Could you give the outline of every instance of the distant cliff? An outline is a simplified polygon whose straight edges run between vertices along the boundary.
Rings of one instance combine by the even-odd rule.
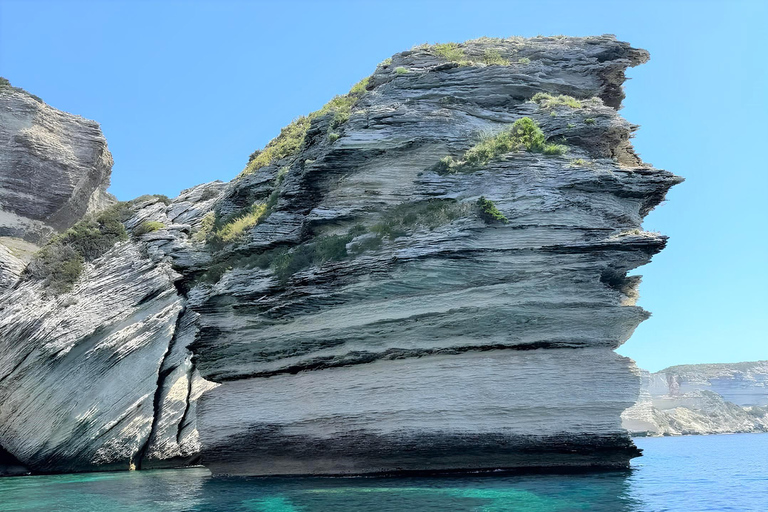
[[[644,372],[640,397],[637,403],[622,414],[623,425],[634,435],[670,435],[768,432],[768,361],[726,364],[709,364],[674,366],[652,374]]]
[[[160,467],[200,460],[217,474],[354,474],[411,471],[623,467],[638,453],[620,422],[620,413],[636,401],[641,374],[632,361],[613,352],[649,314],[635,305],[639,277],[627,276],[665,246],[666,236],[641,230],[642,220],[682,178],[643,163],[629,144],[635,127],[619,116],[625,68],[646,62],[648,54],[611,37],[479,39],[460,44],[424,45],[388,58],[349,92],[288,126],[264,148],[253,153],[243,173],[228,184],[216,182],[189,189],[173,200],[152,195],[89,214],[34,255],[19,281],[0,300],[0,444],[34,472]]]

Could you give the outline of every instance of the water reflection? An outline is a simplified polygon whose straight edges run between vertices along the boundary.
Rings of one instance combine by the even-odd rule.
[[[641,502],[629,496],[628,472],[581,475],[489,476],[474,476],[401,478],[281,479],[207,479],[202,486],[203,500],[196,510],[216,512],[221,511],[295,512],[300,511],[327,512],[344,510],[378,512],[425,511],[476,511],[480,512],[521,511],[563,511],[582,510],[620,512],[643,510]],[[249,497],[242,496],[246,488]]]
[[[482,476],[421,477],[415,478],[293,478],[289,479],[231,478],[211,478],[206,469],[184,470],[42,476],[0,479],[0,510],[8,511],[110,512],[114,511],[203,512],[332,512],[345,511],[392,512],[411,511],[436,512],[469,511],[486,512],[509,511],[562,511],[583,510],[619,512],[643,510],[639,503],[629,497],[627,472],[586,475]]]
[[[370,478],[212,479],[207,469],[199,469],[0,478],[0,512],[56,511],[61,512],[340,512],[376,512],[403,511],[426,512],[569,511],[586,510],[598,512],[768,510],[768,434],[744,434],[728,436],[702,436],[636,440],[646,455],[633,461],[634,471],[575,475],[485,476],[461,476],[420,478]]]

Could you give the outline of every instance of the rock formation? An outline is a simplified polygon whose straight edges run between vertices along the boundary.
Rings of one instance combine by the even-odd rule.
[[[674,366],[655,373],[644,372],[640,396],[637,403],[622,414],[623,425],[631,434],[639,436],[768,432],[768,361],[730,364],[709,364]]]
[[[393,56],[345,95],[287,127],[264,150],[255,152],[244,172],[230,183],[201,184],[172,201],[145,197],[87,218],[36,256],[20,282],[0,300],[0,444],[35,472],[161,466],[192,461],[200,448],[202,461],[217,474],[341,474],[569,467],[625,467],[638,452],[620,423],[620,413],[636,401],[640,374],[632,361],[613,352],[649,314],[635,305],[639,277],[626,276],[664,247],[666,237],[641,230],[642,219],[681,178],[641,162],[628,141],[636,127],[619,117],[625,68],[645,62],[649,55],[609,36],[584,38],[480,39],[457,45],[425,45]]]
[[[16,282],[30,255],[54,233],[69,228],[87,212],[102,209],[116,201],[106,192],[112,165],[112,158],[98,123],[54,109],[35,96],[11,85],[6,79],[0,77],[0,290],[11,286]]]

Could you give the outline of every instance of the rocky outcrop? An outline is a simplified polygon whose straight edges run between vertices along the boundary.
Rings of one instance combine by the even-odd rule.
[[[628,142],[635,127],[618,116],[625,68],[647,61],[647,53],[606,36],[589,38],[480,39],[457,45],[422,46],[393,56],[350,92],[288,127],[262,151],[254,153],[245,172],[228,185],[218,182],[189,189],[170,203],[153,197],[133,201],[122,223],[130,235],[115,246],[86,261],[71,287],[53,291],[33,274],[0,300],[0,444],[34,472],[168,466],[200,459],[217,474],[350,474],[498,469],[624,467],[638,452],[620,423],[620,413],[636,401],[640,373],[632,361],[613,352],[649,314],[635,305],[639,278],[626,276],[664,247],[666,237],[641,230],[642,219],[681,178],[641,162]],[[38,268],[73,261],[66,241]],[[96,219],[86,233],[108,229]]]
[[[72,290],[54,296],[41,281],[25,280],[0,299],[0,444],[34,472],[63,472],[180,466],[194,461],[200,456],[195,414],[197,397],[215,385],[202,379],[195,369],[186,346],[194,336],[194,313],[185,310],[184,300],[174,285],[182,276],[173,270],[170,261],[154,252],[152,247],[164,242],[162,232],[169,233],[174,229],[173,221],[165,213],[168,208],[160,199],[149,197],[132,204],[133,214],[125,223],[131,233],[145,222],[161,222],[169,228],[122,241],[101,257],[87,265]]]
[[[759,361],[730,364],[709,364],[674,366],[653,374],[644,372],[640,397],[637,403],[622,414],[623,425],[631,434],[640,436],[768,432],[768,361]]]
[[[95,122],[54,109],[35,96],[13,86],[5,79],[0,77],[0,290],[11,287],[17,280],[28,259],[14,254],[15,246],[27,244],[42,244],[53,234],[69,228],[86,213],[103,209],[116,201],[107,191],[112,164],[112,158],[99,125]]]
[[[634,400],[640,376],[631,361],[612,353],[648,314],[634,304],[638,279],[625,276],[665,246],[665,236],[640,230],[642,218],[680,178],[641,163],[627,142],[634,128],[616,114],[625,67],[645,61],[646,53],[606,37],[582,39],[484,40],[460,45],[464,58],[477,63],[492,51],[515,63],[505,66],[446,62],[440,48],[424,47],[399,54],[376,70],[343,126],[336,127],[333,112],[310,118],[302,151],[247,174],[232,184],[219,207],[226,213],[278,195],[271,214],[235,245],[222,250],[230,267],[214,285],[198,284],[189,292],[189,306],[200,314],[200,333],[192,347],[202,376],[222,384],[203,396],[198,410],[204,463],[218,474],[334,474],[568,466],[625,466],[637,452],[620,426],[619,412]],[[497,134],[526,115],[537,122],[550,141],[565,139],[568,151],[559,157],[524,151],[508,152],[471,170],[452,171],[435,164],[448,155],[459,161],[483,134]],[[490,223],[474,207],[481,196],[493,202],[507,222]],[[583,103],[549,106],[530,100],[537,93],[572,95]]]

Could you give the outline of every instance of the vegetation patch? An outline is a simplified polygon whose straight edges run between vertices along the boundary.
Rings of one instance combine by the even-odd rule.
[[[486,49],[484,53],[482,61],[487,65],[496,65],[507,66],[510,64],[509,60],[502,57],[499,51],[492,49]]]
[[[135,237],[139,237],[145,234],[150,233],[156,231],[165,227],[165,226],[162,222],[154,221],[144,221],[135,228],[133,229],[132,233]]]
[[[528,117],[524,117],[514,122],[511,127],[495,135],[485,135],[480,142],[465,152],[462,158],[458,161],[449,156],[443,158],[430,169],[442,174],[453,173],[465,171],[474,171],[494,158],[512,151],[520,151],[541,152],[548,155],[557,155],[564,154],[568,147],[561,144],[545,144],[546,137],[536,122]]]
[[[334,117],[329,125],[329,131],[334,130],[348,121],[353,106],[365,93],[370,77],[367,77],[354,85],[346,95],[336,96],[327,103],[319,110],[311,113],[307,116],[300,117],[282,129],[280,135],[268,143],[264,149],[255,151],[250,157],[246,168],[242,171],[241,176],[249,174],[278,160],[297,154],[303,147],[306,135],[312,120],[330,113],[334,113]]]
[[[5,77],[0,77],[0,93],[9,92],[14,91],[22,93],[30,97],[39,103],[44,103],[41,98],[33,94],[32,94],[21,88],[12,86],[10,82]]]
[[[483,196],[481,196],[476,203],[480,213],[480,217],[487,223],[508,223],[508,219],[501,213],[493,202],[493,201],[487,199]]]
[[[409,69],[406,68],[402,66],[400,66],[395,69],[395,73],[399,75],[406,74],[410,73]]]
[[[529,58],[525,57],[518,59],[517,63],[518,62],[520,64],[526,65],[531,63],[531,61]]]
[[[588,125],[592,125],[596,123],[596,120],[593,118],[586,118],[585,120],[584,118],[584,123]]]
[[[71,290],[81,273],[85,262],[93,261],[104,254],[119,241],[127,240],[128,236],[123,223],[129,219],[133,213],[129,203],[118,203],[103,212],[80,221],[67,231],[52,238],[31,260],[25,271],[26,278],[42,281],[55,295]]]
[[[205,214],[201,220],[200,225],[192,236],[193,239],[200,242],[206,241],[212,233],[214,229],[215,221],[216,217],[215,212],[212,211]]]
[[[370,227],[369,231],[382,238],[394,239],[405,235],[411,230],[418,227],[426,228],[431,230],[451,222],[469,213],[467,207],[455,200],[435,199],[413,203],[406,203],[398,205],[387,211],[379,222]]]
[[[248,164],[241,175],[249,174],[273,162],[297,153],[303,145],[306,134],[310,124],[310,117],[303,116],[291,122],[288,126],[282,128],[280,135],[271,140],[263,150],[259,150],[255,152],[250,156]]]
[[[583,107],[582,102],[571,96],[565,95],[552,95],[547,93],[539,92],[534,95],[531,99],[531,101],[538,104],[543,108],[552,108],[560,106],[567,106],[574,109],[579,109]]]
[[[166,206],[170,204],[171,200],[168,196],[160,194],[145,194],[129,201],[130,204],[135,205],[143,202],[152,201],[162,202]]]
[[[267,212],[267,203],[256,203],[249,208],[246,212],[235,217],[230,220],[217,230],[215,234],[216,238],[226,243],[238,239],[244,234],[246,230],[258,224],[260,220],[264,217]]]
[[[580,158],[576,159],[574,159],[569,162],[569,166],[572,167],[590,167],[594,165],[594,161],[590,161]]]
[[[235,267],[271,269],[278,281],[283,285],[294,274],[302,270],[333,261],[340,261],[348,257],[381,247],[384,239],[393,239],[407,235],[409,231],[419,227],[432,229],[473,213],[473,204],[461,203],[455,200],[434,199],[412,203],[401,204],[385,212],[380,221],[369,228],[362,225],[353,226],[346,234],[321,236],[303,244],[290,248],[277,248],[257,254],[233,255],[210,266],[208,271],[201,277],[204,281],[217,282],[227,270]],[[360,237],[348,250],[347,247],[356,237]]]
[[[443,44],[436,44],[431,47],[432,51],[437,55],[451,62],[456,62],[463,65],[469,64],[465,56],[464,50],[456,43],[447,43]]]
[[[265,220],[272,212],[278,201],[280,193],[280,186],[290,169],[287,165],[278,170],[272,185],[272,191],[265,201],[260,201],[225,217],[219,217],[216,211],[208,212],[201,220],[200,226],[193,236],[196,241],[205,241],[213,245],[215,250],[221,248],[222,244],[233,242],[242,237],[247,230]]]
[[[561,144],[549,143],[544,145],[542,149],[542,153],[546,155],[561,155],[565,154],[568,150],[568,146]]]

